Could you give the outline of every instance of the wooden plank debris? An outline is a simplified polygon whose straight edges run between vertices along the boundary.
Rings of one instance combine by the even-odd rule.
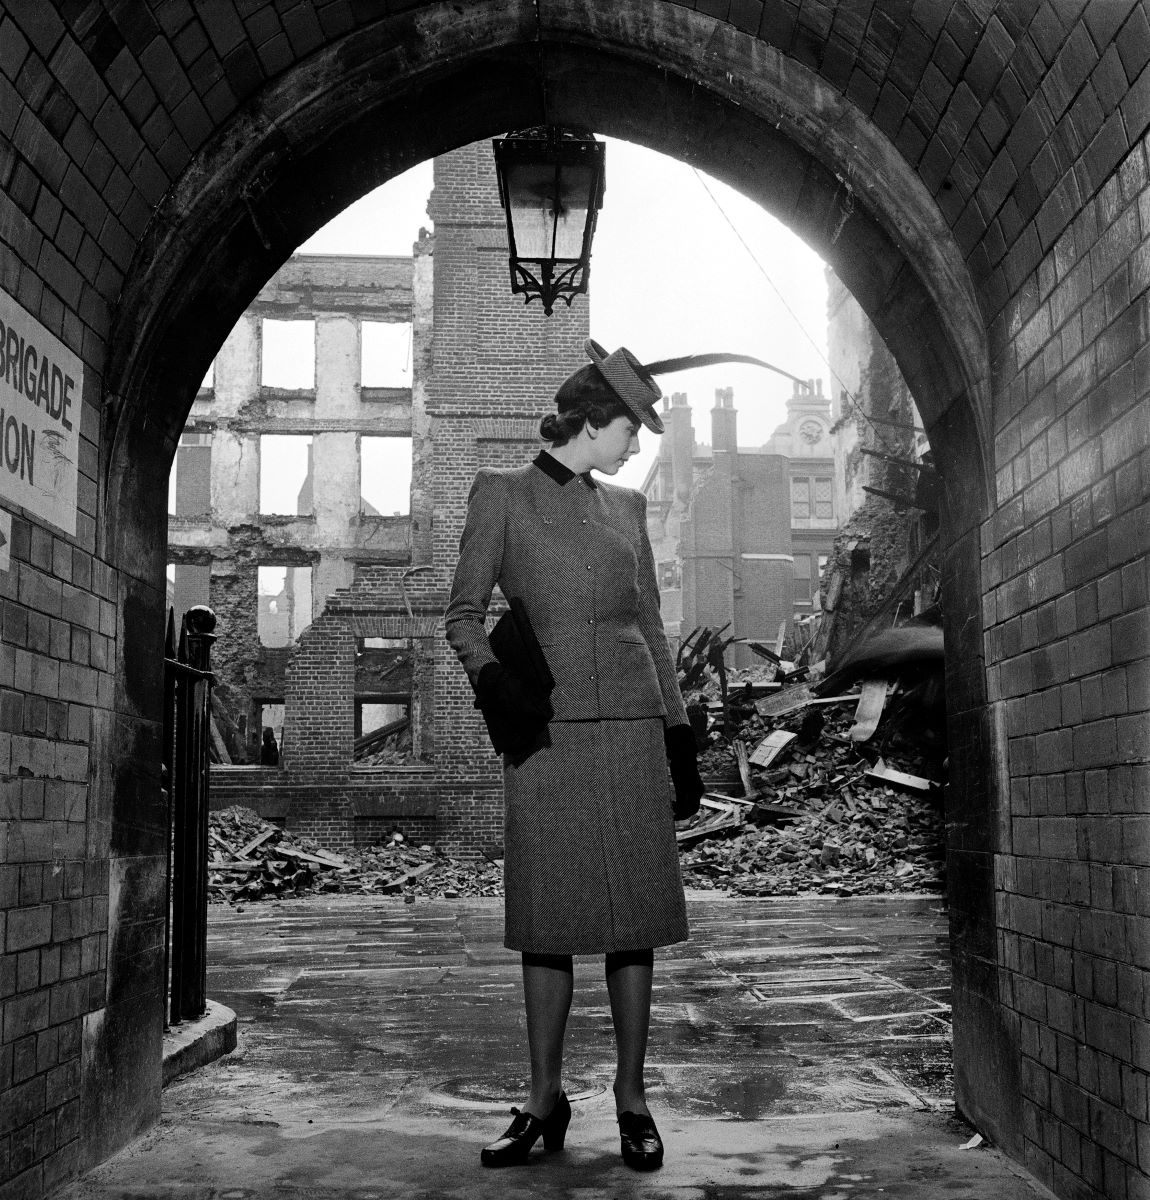
[[[920,793],[929,793],[937,786],[933,781],[927,778],[898,770],[889,766],[880,758],[871,769],[866,772],[867,777],[886,783]]]
[[[246,858],[256,849],[263,844],[277,832],[274,826],[269,826],[248,842],[248,843],[236,852],[238,858]]]
[[[921,508],[916,502],[916,497],[894,492],[863,484],[863,491],[890,501],[898,507],[907,508]]]
[[[296,848],[281,845],[276,848],[276,853],[280,856],[287,857],[297,861],[311,863],[326,867],[338,868],[346,865],[346,861],[331,855],[322,852],[316,853],[309,853]]]
[[[737,764],[745,797],[755,798],[758,793],[751,780],[747,751],[744,742],[739,738],[734,738],[733,743]]]
[[[814,693],[814,685],[799,684],[785,689],[776,696],[767,697],[755,704],[756,711],[760,717],[770,719],[784,716],[809,706],[857,702],[860,693],[855,692],[826,697],[817,697]]]
[[[394,894],[400,892],[409,884],[421,878],[436,869],[437,864],[433,861],[413,868],[379,886],[376,890],[384,894]]]
[[[224,765],[231,765],[232,761],[229,752],[219,729],[213,711],[209,719],[209,733],[212,749],[216,756],[216,761]]]

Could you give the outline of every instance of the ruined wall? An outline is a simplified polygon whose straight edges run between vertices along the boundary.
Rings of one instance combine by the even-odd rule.
[[[279,645],[323,611],[327,597],[351,582],[357,563],[409,563],[412,524],[428,525],[425,495],[411,518],[369,513],[360,500],[362,436],[412,433],[411,389],[361,385],[361,320],[406,321],[412,316],[413,262],[361,256],[296,256],[269,281],[217,354],[210,386],[200,390],[187,427],[191,434],[176,459],[177,515],[169,521],[170,559],[177,564],[211,563],[210,589],[204,599],[220,618],[213,665],[220,683],[213,701],[218,730],[233,764],[259,764],[261,703],[284,703],[294,744],[283,760],[301,766],[331,743],[300,736],[298,705],[330,683],[322,668],[313,680],[287,669],[293,652]],[[263,379],[263,321],[267,319],[314,322],[315,379],[297,389],[271,385]],[[260,477],[278,465],[261,461],[261,435],[308,435],[308,469],[290,513],[260,512]],[[310,568],[311,596],[294,597],[290,589],[276,600],[284,611],[261,622],[257,614],[269,601],[257,591],[260,566]],[[394,603],[394,586],[387,586],[387,604]],[[227,788],[233,800],[237,780]]]
[[[889,349],[853,299],[832,279],[828,336],[836,369],[856,381],[853,389],[840,388],[834,429],[836,482],[852,507],[834,542],[819,590],[825,614],[817,646],[832,668],[855,637],[889,599],[907,568],[917,561],[938,530],[938,493],[929,448],[911,392]],[[933,603],[938,589],[939,555],[928,551],[918,569],[906,602],[897,606],[900,619],[915,613],[915,590],[922,604]]]

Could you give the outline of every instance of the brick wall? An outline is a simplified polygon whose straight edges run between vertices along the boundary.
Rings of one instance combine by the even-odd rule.
[[[958,611],[947,622],[951,755],[949,821],[957,1082],[962,1108],[1066,1197],[1146,1194],[1145,1052],[1136,1010],[1145,973],[1145,582],[1138,570],[1145,530],[1146,130],[1150,120],[1150,28],[1144,4],[1006,0],[989,8],[958,2],[844,6],[632,0],[613,5],[542,5],[534,27],[506,5],[387,7],[336,0],[201,5],[3,4],[0,17],[0,285],[85,361],[77,534],[61,536],[17,511],[3,587],[4,937],[0,1158],[9,1194],[32,1197],[124,1143],[159,1113],[163,822],[156,780],[166,472],[200,379],[231,325],[299,241],[349,200],[445,143],[540,119],[540,95],[554,118],[631,129],[657,146],[729,175],[820,248],[893,348],[937,447],[946,495],[942,575]],[[435,351],[444,386],[427,398],[425,431],[444,435],[435,527],[418,549],[436,565],[416,613],[441,611],[468,482],[480,458],[470,421],[532,413],[578,357],[584,308],[545,319],[479,278],[478,263],[494,243],[497,211],[488,231],[442,222],[445,289],[437,288]],[[445,737],[460,736],[460,777],[442,791],[453,829],[493,824],[498,774],[479,746],[465,683],[444,654],[434,666]],[[540,366],[524,381],[499,359],[500,338],[525,338]],[[440,185],[477,198],[480,166],[463,164]],[[89,749],[85,780],[55,774],[80,746]]]
[[[104,730],[112,716],[114,684],[111,673],[120,627],[116,575],[95,555],[96,420],[91,393],[84,402],[77,535],[71,537],[14,514],[7,569],[0,572],[2,635],[0,642],[0,931],[4,956],[0,960],[0,1179],[24,1180],[19,1187],[46,1188],[73,1175],[81,1158],[81,1065],[87,1016],[105,1010],[109,988],[109,829],[98,835],[104,797],[93,787]],[[34,281],[30,276],[22,288],[15,279],[17,299],[28,306]],[[67,341],[62,316],[55,333]]]
[[[1021,1057],[1022,1128],[1026,1165],[1063,1195],[1147,1195],[1147,970],[1150,966],[1150,772],[1146,760],[1150,739],[1150,622],[1146,552],[1150,497],[1150,192],[1145,139],[1137,143],[1022,283],[1012,308],[994,329],[1002,376],[995,448],[998,512],[983,526],[983,602],[990,700],[1000,715],[1010,783],[1009,812],[996,865],[1001,1000],[1012,1015]]]

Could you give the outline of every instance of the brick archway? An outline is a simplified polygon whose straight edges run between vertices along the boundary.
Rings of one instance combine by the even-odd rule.
[[[952,932],[956,954],[955,1049],[960,1102],[982,1127],[1062,1194],[1097,1195],[1145,1170],[1136,1147],[1146,1128],[1116,1104],[1112,1081],[1123,1072],[1145,1089],[1136,984],[1150,936],[1134,883],[1144,862],[1146,587],[1140,560],[1145,531],[1149,306],[1150,30],[1142,4],[1067,5],[1005,0],[986,15],[967,2],[812,6],[790,0],[418,2],[383,7],[326,1],[107,5],[0,5],[3,288],[85,361],[78,534],[60,537],[31,515],[14,517],[12,611],[70,623],[91,661],[67,672],[68,722],[48,688],[57,640],[24,638],[32,670],[3,682],[6,718],[26,737],[91,750],[88,776],[73,781],[88,805],[60,839],[19,834],[23,859],[44,866],[44,894],[21,890],[7,928],[16,947],[55,945],[47,867],[63,855],[106,951],[60,930],[92,1012],[86,1020],[71,984],[51,1008],[77,1064],[64,1104],[85,1092],[86,1134],[29,1167],[46,1186],[114,1148],[156,1115],[155,1022],[139,1027],[139,1006],[156,987],[157,963],[132,949],[156,926],[155,650],[139,630],[160,623],[164,480],[196,384],[231,323],[297,243],[349,201],[417,161],[506,129],[549,120],[583,122],[685,159],[736,185],[790,224],[834,265],[892,348],[924,414],[945,484],[945,589],[957,599],[947,632],[952,785],[949,819]],[[47,986],[22,976],[13,1010],[34,1015]]]
[[[387,22],[363,28],[350,48],[341,42],[261,92],[257,103],[209,141],[154,215],[143,250],[126,278],[110,340],[107,386],[117,401],[117,427],[133,425],[120,419],[158,393],[176,400],[160,423],[170,439],[182,425],[181,408],[233,320],[296,245],[352,200],[418,161],[507,129],[548,121],[588,125],[688,161],[740,188],[800,234],[835,268],[891,347],[941,449],[952,514],[965,529],[980,518],[992,498],[987,481],[990,385],[985,318],[963,253],[925,184],[881,131],[814,71],[758,38],[673,5],[633,3],[602,12],[594,5],[554,5],[543,52],[504,5],[471,5],[465,22],[442,12],[420,24],[400,49]],[[946,450],[961,429],[960,472],[948,471]],[[697,62],[697,45],[709,38],[710,59]]]
[[[549,120],[586,124],[680,157],[737,186],[801,234],[836,269],[885,338],[917,397],[946,489],[944,558],[948,596],[957,597],[947,631],[952,739],[987,745],[981,630],[964,617],[979,601],[979,526],[990,510],[990,371],[984,318],[964,255],[925,184],[884,134],[813,70],[749,34],[672,5],[595,6],[570,3],[552,6],[544,51],[504,4],[471,5],[464,23],[435,12],[414,26],[400,53],[387,22],[363,29],[350,46],[340,42],[263,91],[251,108],[208,142],[154,216],[147,245],[126,282],[111,340],[107,387],[117,398],[117,429],[109,444],[109,533],[125,548],[149,543],[140,524],[152,520],[159,546],[164,512],[147,499],[158,494],[197,381],[231,325],[278,264],[311,232],[357,196],[421,158],[504,131]],[[965,980],[967,951],[983,972],[993,960],[994,898],[984,864],[993,847],[990,824],[979,824],[989,790],[987,756],[975,756],[952,777],[952,827],[979,831],[952,852],[959,972]],[[968,993],[957,988],[957,1044],[969,1035],[1002,1047],[1007,1043],[983,978]],[[967,1111],[979,1110],[981,1053],[959,1068]],[[1003,1120],[994,1105],[978,1114],[987,1125]],[[445,589],[451,563],[439,562],[436,581]]]

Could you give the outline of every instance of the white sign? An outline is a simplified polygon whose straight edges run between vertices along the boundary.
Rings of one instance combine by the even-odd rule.
[[[0,499],[23,508],[69,534],[75,534],[80,417],[83,374],[81,361],[7,293],[0,289]]]

